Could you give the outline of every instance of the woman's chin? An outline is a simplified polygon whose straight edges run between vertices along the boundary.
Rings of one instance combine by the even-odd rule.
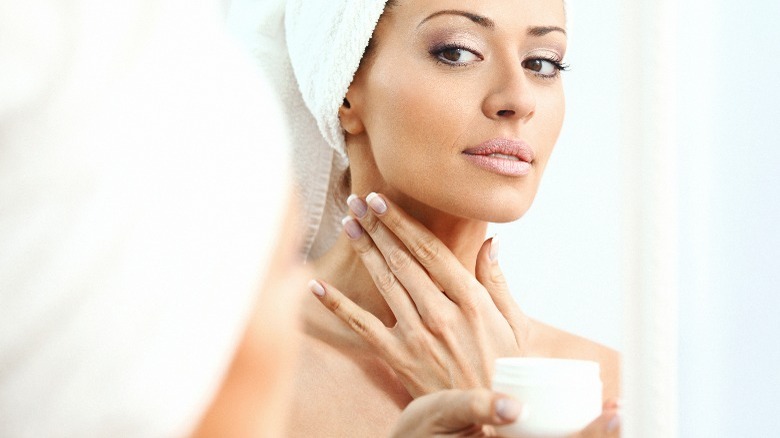
[[[535,190],[531,191],[526,187],[519,188],[513,187],[502,187],[502,188],[484,192],[478,195],[467,197],[463,200],[470,198],[470,202],[462,202],[462,206],[470,211],[468,216],[483,221],[495,223],[506,223],[515,221],[519,219],[527,213],[533,203],[536,194]],[[483,193],[489,193],[488,197]]]
[[[433,199],[427,199],[423,196],[419,198],[405,194],[401,195],[397,193],[387,196],[416,218],[431,218],[442,213],[447,216],[496,223],[506,223],[515,221],[522,217],[529,209],[533,201],[533,197],[529,197],[527,193],[523,193],[519,197],[517,192],[503,193],[494,192],[487,199],[483,194],[475,195],[471,193],[457,195],[453,197],[438,196]]]
[[[499,211],[495,211],[490,213],[488,218],[482,219],[488,222],[497,223],[507,223],[515,221],[519,219],[526,213],[527,209],[512,209],[504,208]]]
[[[470,211],[465,216],[486,222],[497,223],[506,223],[515,221],[521,218],[527,212],[530,207],[530,202],[500,202],[475,204],[471,206]]]

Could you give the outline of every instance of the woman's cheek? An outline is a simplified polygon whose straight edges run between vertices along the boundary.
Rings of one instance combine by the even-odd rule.
[[[396,177],[400,179],[419,178],[428,179],[435,170],[436,165],[448,161],[446,155],[452,153],[453,145],[461,135],[465,128],[463,123],[453,119],[453,106],[448,104],[448,98],[436,87],[416,80],[399,78],[397,83],[384,82],[381,93],[377,93],[376,106],[374,113],[379,115],[371,134],[375,157],[378,166],[387,180]],[[419,184],[419,179],[414,183]]]

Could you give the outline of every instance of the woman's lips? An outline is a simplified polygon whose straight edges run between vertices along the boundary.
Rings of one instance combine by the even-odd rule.
[[[509,176],[524,176],[529,174],[531,170],[534,157],[533,151],[527,143],[517,140],[499,138],[487,141],[475,147],[464,150],[463,154],[469,161],[478,166],[498,174]]]

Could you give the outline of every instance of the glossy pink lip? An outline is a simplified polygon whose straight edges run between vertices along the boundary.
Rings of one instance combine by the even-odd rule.
[[[524,176],[530,173],[534,157],[533,151],[528,144],[522,141],[502,138],[495,138],[487,141],[475,147],[464,150],[463,153],[467,159],[476,165],[492,172],[508,176]]]

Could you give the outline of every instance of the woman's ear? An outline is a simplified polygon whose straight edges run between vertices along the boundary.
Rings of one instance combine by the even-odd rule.
[[[354,91],[350,88],[339,110],[339,117],[342,128],[348,133],[352,135],[357,135],[363,133],[365,129],[360,113],[361,107],[360,97],[359,93]]]

